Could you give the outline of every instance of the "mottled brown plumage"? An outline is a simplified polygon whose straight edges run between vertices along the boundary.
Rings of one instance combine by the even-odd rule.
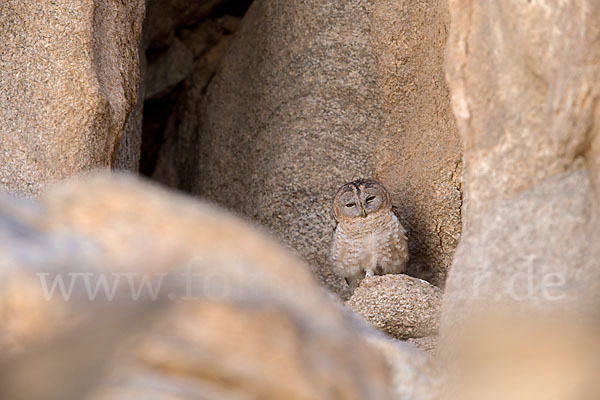
[[[356,287],[359,281],[366,276],[381,275],[389,273],[403,273],[408,257],[408,251],[406,233],[399,219],[397,209],[392,205],[389,193],[381,183],[370,179],[360,179],[345,184],[337,191],[333,203],[333,213],[337,223],[333,237],[330,257],[334,272],[339,276],[344,277],[352,289]]]

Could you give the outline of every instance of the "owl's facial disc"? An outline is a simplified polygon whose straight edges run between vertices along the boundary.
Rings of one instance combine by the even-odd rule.
[[[359,200],[356,195],[353,191],[347,191],[342,194],[339,198],[339,207],[342,214],[348,217],[355,217],[360,216],[361,210],[361,205]]]
[[[366,214],[368,215],[379,210],[383,203],[383,196],[380,190],[374,187],[370,188],[365,188],[361,193],[361,202]]]

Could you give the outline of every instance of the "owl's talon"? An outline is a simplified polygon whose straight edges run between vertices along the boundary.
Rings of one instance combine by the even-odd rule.
[[[374,272],[372,270],[368,270],[367,272],[366,270],[365,278],[369,278],[374,276]]]

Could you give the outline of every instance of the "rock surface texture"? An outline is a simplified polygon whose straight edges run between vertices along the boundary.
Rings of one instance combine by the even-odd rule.
[[[406,3],[406,8],[389,14],[387,2],[313,0],[301,2],[257,0],[252,4],[208,89],[203,90],[210,77],[200,67],[185,84],[188,100],[178,114],[176,135],[169,134],[152,177],[161,182],[205,197],[258,221],[273,231],[304,258],[328,287],[341,294],[346,293],[345,284],[333,275],[327,258],[332,234],[331,202],[335,190],[344,183],[358,177],[380,177],[389,188],[405,217],[412,251],[410,273],[442,285],[460,230],[460,152],[443,77],[442,50],[449,18],[445,3],[437,1]],[[405,31],[399,32],[391,17],[400,13]],[[408,38],[402,46],[393,43],[397,35]],[[391,54],[394,65],[376,55]],[[422,30],[429,20],[436,22]],[[404,99],[398,93],[407,93]]]
[[[0,184],[9,190],[27,195],[37,195],[48,182],[96,168],[108,168],[115,158],[119,141],[131,111],[136,103],[139,77],[137,52],[144,12],[144,1],[138,0],[125,2],[113,0],[95,0],[51,2],[6,0],[0,4],[0,37],[3,43],[0,49],[0,118],[2,125],[0,132]]]
[[[449,91],[444,77],[444,52],[450,21],[447,0],[406,1],[376,0],[371,3],[371,21],[373,29],[373,51],[376,56],[379,93],[382,99],[383,115],[375,152],[375,176],[386,185],[403,217],[403,223],[408,231],[410,258],[408,273],[443,287],[461,233],[461,186],[462,164],[461,143],[450,105]]]
[[[452,1],[453,26],[448,47],[447,67],[454,109],[464,142],[465,172],[463,219],[464,231],[446,293],[449,318],[465,305],[459,300],[472,301],[480,297],[547,302],[559,297],[580,297],[583,293],[578,285],[594,283],[599,262],[591,256],[597,246],[588,239],[598,233],[597,217],[600,204],[594,190],[600,173],[597,149],[599,123],[600,85],[599,44],[596,40],[600,31],[597,21],[600,5],[585,0],[587,12],[581,13],[575,3],[554,2],[548,7],[534,1],[526,5],[513,1],[494,1],[488,2]],[[555,36],[556,28],[564,33]]]
[[[377,276],[363,280],[350,299],[347,305],[377,328],[399,339],[420,338],[438,334],[442,294],[441,290],[425,281],[400,274],[396,275],[391,275]]]
[[[166,185],[189,191],[191,176],[197,172],[198,150],[197,146],[199,131],[198,125],[201,118],[199,107],[207,87],[230,44],[232,37],[251,0],[215,0],[194,2],[150,0],[143,35],[143,51],[148,60],[148,71],[144,78],[146,111],[144,117],[142,154],[140,172]]]
[[[593,398],[581,379],[571,380],[573,376],[585,377],[578,368],[590,369],[586,351],[571,351],[567,332],[578,325],[554,324],[558,338],[538,320],[550,317],[557,322],[565,307],[567,315],[587,314],[590,304],[592,309],[588,322],[596,318],[599,275],[598,249],[600,204],[597,193],[600,174],[599,132],[600,126],[600,5],[597,1],[564,2],[558,1],[540,2],[451,0],[450,5],[452,24],[447,50],[447,73],[453,108],[464,145],[464,174],[463,235],[447,282],[442,315],[442,336],[447,342],[464,333],[465,319],[482,331],[481,314],[474,322],[470,313],[481,313],[480,305],[499,303],[517,310],[530,309],[541,311],[542,316],[528,318],[536,334],[518,335],[522,320],[496,325],[494,336],[507,338],[513,350],[497,352],[468,339],[467,350],[467,379],[475,377],[466,388],[471,391],[455,398],[465,399],[481,398],[482,389],[498,398]],[[511,391],[517,379],[530,383],[549,371],[537,370],[536,365],[552,365],[555,376],[546,380],[558,389],[537,385],[534,393],[523,390],[518,395]],[[483,365],[499,365],[493,386],[482,376],[469,374]],[[519,349],[528,348],[528,359],[522,373],[503,361],[519,364]],[[536,350],[536,346],[552,348],[554,353]],[[598,345],[586,342],[592,352]],[[572,358],[562,361],[564,354],[572,354]],[[482,358],[478,351],[488,352]]]
[[[107,371],[103,384],[85,399],[123,399],[151,397],[155,399],[315,399],[319,398],[376,399],[406,398],[397,393],[412,393],[410,399],[428,399],[438,382],[435,369],[425,354],[405,343],[395,343],[350,315],[321,288],[301,261],[259,232],[219,209],[125,178],[94,177],[82,181],[65,183],[43,195],[38,204],[5,198],[0,201],[1,270],[3,275],[0,308],[4,322],[0,331],[0,349],[10,349],[14,359],[8,366],[0,363],[1,398],[40,399],[80,398]],[[149,279],[157,295],[142,295],[142,303],[127,301],[129,283],[118,285],[116,301],[102,301],[102,289],[94,302],[87,301],[83,275],[95,279],[105,275],[112,286],[115,273],[127,272],[136,285]],[[72,300],[64,300],[58,291],[48,302],[44,297],[39,272],[68,279],[68,273],[83,273],[75,283]],[[133,341],[123,341],[125,326],[137,335]],[[158,287],[157,276],[169,273]],[[31,374],[42,376],[32,385]],[[121,342],[116,357],[110,356]],[[27,349],[36,349],[31,359]]]
[[[355,177],[371,175],[379,111],[375,82],[376,72],[370,45],[370,25],[366,9],[367,3],[362,0],[289,2],[284,0],[268,1],[258,0],[251,6],[199,109],[200,120],[195,126],[201,135],[195,151],[200,161],[188,176],[193,193],[199,194],[255,219],[275,232],[313,266],[321,279],[333,289],[342,290],[342,282],[332,274],[327,259],[332,232],[331,201],[337,187]]]

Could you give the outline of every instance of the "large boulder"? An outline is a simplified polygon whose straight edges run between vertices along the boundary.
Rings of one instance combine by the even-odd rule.
[[[464,0],[450,1],[453,23],[447,51],[447,72],[452,95],[452,104],[460,129],[464,144],[465,170],[465,204],[463,214],[466,224],[499,201],[512,197],[558,173],[579,168],[575,159],[585,154],[588,165],[595,164],[592,180],[596,180],[598,159],[590,154],[598,148],[591,144],[597,140],[597,99],[600,95],[600,89],[596,83],[600,69],[596,58],[600,49],[596,40],[599,28],[595,22],[599,5],[592,1],[584,1],[586,12],[582,13],[580,4],[554,1],[549,3],[508,1],[473,2]]]
[[[333,223],[330,208],[333,194],[340,185],[357,177],[378,177],[388,185],[409,229],[411,252],[410,273],[442,286],[460,229],[460,152],[443,77],[442,50],[449,18],[444,2],[408,2],[407,8],[395,7],[391,13],[386,2],[313,0],[301,2],[257,0],[252,4],[208,89],[203,87],[210,77],[201,67],[185,82],[186,104],[178,115],[177,134],[168,136],[169,147],[176,150],[163,153],[153,177],[164,183],[200,195],[256,220],[273,231],[308,262],[322,282],[340,294],[347,294],[344,282],[332,274],[328,259]],[[422,28],[435,20],[432,26],[400,46],[394,38]],[[411,59],[404,65],[400,60],[392,67],[386,58],[378,59],[376,54],[389,54],[399,59]],[[399,15],[405,23],[400,29],[393,23]],[[410,153],[407,148],[419,142],[418,151]]]
[[[452,0],[453,26],[449,41],[447,67],[453,106],[464,142],[465,169],[463,217],[464,231],[446,291],[446,312],[449,322],[464,309],[466,303],[481,299],[496,300],[503,299],[551,304],[558,298],[577,299],[594,291],[579,287],[597,283],[599,263],[593,255],[598,246],[589,238],[598,237],[599,200],[593,189],[600,175],[597,147],[599,121],[600,79],[600,46],[596,39],[600,29],[596,23],[600,8],[595,2],[585,2],[590,12],[582,13],[574,3],[554,3],[548,6],[534,2],[524,5],[515,1],[494,1],[482,3]],[[555,35],[557,27],[563,34]],[[490,30],[498,34],[487,35]]]
[[[127,178],[116,179],[103,176],[62,184],[34,203],[7,198],[0,200],[0,271],[2,275],[0,349],[13,357],[0,362],[1,398],[40,399],[78,399],[108,373],[103,385],[87,398],[224,399],[295,399],[318,398],[379,399],[403,398],[398,393],[413,393],[410,399],[428,399],[438,381],[428,356],[406,344],[392,343],[390,339],[362,324],[319,286],[304,264],[281,246],[233,216],[205,203],[200,203]],[[54,286],[54,295],[47,293],[60,278],[65,286]],[[124,340],[132,333],[136,333],[135,340]],[[116,357],[111,356],[120,344]],[[112,287],[116,294],[109,298]]]
[[[290,2],[284,0],[268,1],[258,0],[251,6],[197,113],[201,117],[189,128],[197,136],[193,167],[185,172],[192,192],[201,195],[257,220],[278,234],[288,246],[300,253],[315,269],[322,281],[340,292],[343,287],[342,281],[332,274],[327,260],[333,225],[330,211],[333,192],[343,183],[357,177],[372,175],[376,135],[379,129],[379,114],[375,62],[370,45],[370,24],[367,11],[367,2],[363,0]]]
[[[441,290],[425,281],[402,274],[388,274],[364,279],[346,304],[374,326],[396,338],[401,339],[429,337],[438,333],[442,294]]]
[[[600,24],[600,5],[597,1],[565,2],[558,1],[540,2],[451,0],[450,5],[452,23],[447,50],[447,73],[453,108],[464,145],[464,174],[463,233],[447,283],[442,314],[442,334],[445,352],[453,353],[460,362],[455,370],[467,378],[467,394],[455,398],[498,398],[574,398],[595,397],[586,390],[598,385],[586,376],[591,369],[589,353],[598,348],[592,341],[572,342],[594,337],[600,267],[598,256],[600,201],[597,190],[600,174],[599,132],[600,122]],[[490,364],[500,367],[488,377],[477,373]],[[530,385],[537,378],[553,385]],[[514,315],[525,310],[533,315],[520,318]]]
[[[376,0],[371,3],[371,20],[373,32],[373,49],[377,62],[379,92],[382,99],[383,119],[379,130],[375,155],[375,174],[390,190],[394,203],[398,206],[408,233],[410,256],[408,273],[443,287],[461,233],[461,190],[462,164],[461,143],[450,105],[449,93],[444,74],[444,52],[450,21],[447,0],[408,1]]]
[[[36,195],[50,181],[67,177],[82,171],[110,166],[115,158],[119,142],[130,113],[136,103],[139,78],[138,63],[138,48],[144,11],[144,1],[89,0],[51,2],[8,0],[0,4],[0,81],[2,92],[0,99],[0,118],[3,122],[0,132],[0,184],[9,190],[27,195]]]

